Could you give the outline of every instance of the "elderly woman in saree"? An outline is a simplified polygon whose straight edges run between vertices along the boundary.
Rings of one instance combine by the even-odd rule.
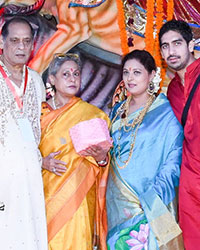
[[[106,249],[106,232],[107,226],[106,221],[105,198],[105,194],[108,172],[108,158],[106,150],[98,146],[88,147],[86,150],[86,157],[80,156],[75,150],[69,133],[69,129],[81,121],[85,121],[95,118],[100,118],[106,121],[109,127],[109,119],[107,115],[95,106],[87,103],[75,96],[80,87],[81,75],[81,69],[80,60],[77,54],[71,54],[57,54],[50,64],[48,74],[48,79],[55,88],[56,91],[54,97],[43,104],[41,121],[42,133],[40,148],[43,158],[43,175],[47,220],[49,249],[54,250],[91,250],[95,245],[96,249]]]
[[[107,201],[108,229],[107,244],[109,250],[124,250],[129,249],[134,250],[179,249],[183,249],[182,238],[181,231],[176,221],[176,211],[175,206],[176,190],[179,184],[180,167],[182,150],[183,133],[182,128],[177,120],[167,99],[164,94],[155,95],[159,88],[159,84],[160,80],[159,71],[151,54],[144,50],[135,50],[125,56],[122,62],[123,71],[122,76],[125,86],[128,92],[128,98],[120,103],[115,104],[111,112],[110,118],[112,122],[111,131],[111,135],[113,139],[113,148],[111,151],[111,165],[109,175],[107,190]]]

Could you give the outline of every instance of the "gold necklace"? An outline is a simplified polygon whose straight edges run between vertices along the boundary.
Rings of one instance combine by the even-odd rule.
[[[132,156],[133,150],[135,145],[136,137],[138,130],[144,118],[144,117],[152,104],[155,98],[152,94],[148,100],[145,106],[139,113],[137,117],[129,124],[127,120],[128,120],[128,116],[129,106],[131,98],[127,98],[127,101],[123,104],[123,108],[122,109],[120,109],[117,113],[119,116],[119,112],[122,112],[123,109],[125,109],[124,110],[120,118],[120,123],[118,141],[117,145],[118,157],[119,161],[124,165],[122,166],[120,166],[117,161],[117,159],[115,153],[115,149],[113,152],[113,157],[115,162],[117,166],[121,169],[125,168],[129,163],[130,160]],[[122,161],[121,156],[121,151],[120,142],[122,133],[122,129],[124,129],[125,132],[130,132],[132,129],[131,136],[131,141],[129,153],[128,158],[127,160]],[[112,121],[116,119],[116,115]],[[125,127],[129,127],[128,129]]]

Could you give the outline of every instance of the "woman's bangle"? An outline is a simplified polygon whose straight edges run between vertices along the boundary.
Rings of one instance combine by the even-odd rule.
[[[98,161],[97,164],[102,167],[106,166],[108,163],[108,157],[105,158],[107,159],[100,161]]]

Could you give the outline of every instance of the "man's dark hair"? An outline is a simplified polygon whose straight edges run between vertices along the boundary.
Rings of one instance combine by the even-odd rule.
[[[165,23],[161,28],[159,32],[159,43],[161,48],[161,40],[163,35],[169,31],[173,31],[177,32],[182,35],[183,39],[185,40],[187,44],[193,39],[193,35],[192,31],[190,27],[186,22],[179,20],[174,20],[174,19]]]
[[[122,61],[122,69],[127,61],[133,59],[134,59],[141,63],[150,75],[154,69],[156,72],[156,64],[154,59],[150,53],[148,51],[144,50],[133,50],[133,51],[129,53],[126,55],[125,56]]]
[[[26,24],[30,27],[32,38],[33,40],[34,34],[34,30],[29,22],[24,18],[20,16],[16,16],[10,19],[11,20],[6,21],[2,28],[1,34],[4,40],[5,39],[6,39],[8,35],[9,31],[8,30],[10,24],[15,23],[19,23],[17,24],[21,23]]]

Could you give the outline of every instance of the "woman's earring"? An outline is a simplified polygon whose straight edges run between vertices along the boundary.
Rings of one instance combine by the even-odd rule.
[[[147,91],[147,92],[149,95],[153,95],[155,92],[155,87],[153,82],[151,81],[148,86]]]
[[[161,80],[160,73],[160,67],[157,67],[155,74],[153,78],[150,82],[147,89],[147,93],[150,95],[154,95],[152,94],[157,93],[160,88],[160,83],[162,79]]]
[[[46,82],[46,98],[47,100],[51,98],[51,97],[55,95],[55,91],[54,87],[50,82]]]

